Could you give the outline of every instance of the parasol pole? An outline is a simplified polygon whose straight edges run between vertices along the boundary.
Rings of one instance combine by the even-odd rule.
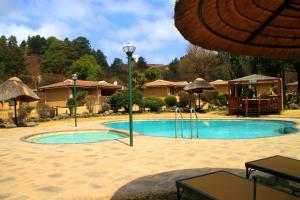
[[[17,118],[17,107],[16,109],[17,105],[17,102],[15,98],[14,100],[14,105],[15,119],[14,120],[16,125],[18,125]]]

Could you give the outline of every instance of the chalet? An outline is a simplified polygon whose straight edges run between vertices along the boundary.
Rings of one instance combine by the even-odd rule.
[[[188,83],[185,81],[176,82],[163,80],[157,80],[155,81],[146,83],[144,86],[143,95],[143,97],[147,97],[152,96],[158,97],[163,99],[168,96],[171,95],[178,96],[179,91],[183,91],[183,89]]]
[[[39,88],[39,92],[44,94],[43,95],[43,101],[51,107],[64,107],[66,106],[66,102],[68,98],[73,98],[74,84],[73,80],[69,79],[65,80],[65,81],[52,84],[44,86]],[[105,96],[109,96],[113,94],[118,90],[122,90],[122,87],[116,84],[111,84],[104,81],[92,81],[78,80],[77,79],[76,84],[77,91],[87,91],[89,96],[90,95],[94,95],[97,99],[97,101],[96,105],[101,105],[103,100],[104,95]]]

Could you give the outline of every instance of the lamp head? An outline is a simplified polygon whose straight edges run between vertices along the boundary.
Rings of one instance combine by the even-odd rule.
[[[129,43],[125,43],[127,44],[124,44],[123,49],[125,53],[129,56],[130,55],[131,56],[134,52],[136,48],[133,44]]]
[[[75,82],[77,80],[78,76],[75,72],[73,75],[72,73],[72,78]]]

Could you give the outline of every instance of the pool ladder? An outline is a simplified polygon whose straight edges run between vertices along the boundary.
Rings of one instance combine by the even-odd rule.
[[[195,124],[196,122],[196,137],[199,138],[199,119],[197,114],[194,108],[191,108],[190,111],[190,137],[192,140],[193,136],[193,112],[194,114],[196,119]],[[175,138],[178,138],[178,114],[181,120],[181,138],[183,138],[183,128],[184,130],[183,123],[184,119],[182,114],[182,110],[181,109],[177,107],[175,110]]]
[[[181,123],[181,137],[183,137],[183,119],[182,110],[180,108],[176,107],[175,112],[175,138],[179,137],[178,136],[178,128],[177,130],[178,126],[178,114],[180,115]]]
[[[191,108],[190,111],[190,137],[192,140],[193,136],[193,122],[192,124],[193,120],[193,112],[194,114],[196,119],[195,124],[196,122],[196,138],[199,138],[199,119],[197,114],[194,108]]]

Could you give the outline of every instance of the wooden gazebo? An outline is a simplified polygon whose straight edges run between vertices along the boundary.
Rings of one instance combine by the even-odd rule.
[[[228,83],[229,97],[229,105],[228,109],[230,114],[241,114],[247,116],[254,115],[258,116],[261,114],[275,113],[279,113],[283,108],[282,99],[282,82],[280,78],[266,76],[255,74],[248,76],[229,81]]]

